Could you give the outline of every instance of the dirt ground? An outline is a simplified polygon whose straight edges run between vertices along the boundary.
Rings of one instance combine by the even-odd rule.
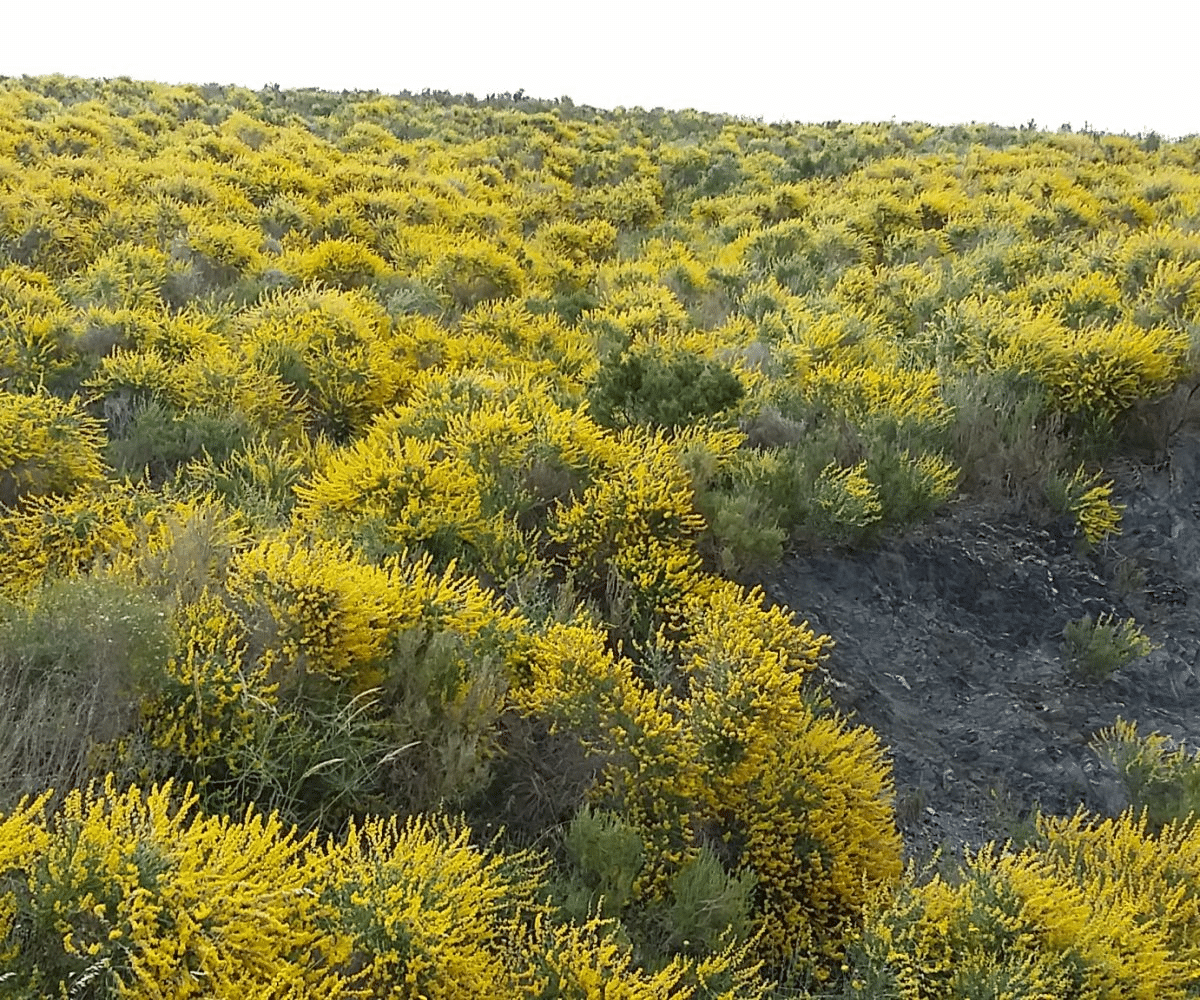
[[[1128,804],[1123,784],[1087,744],[1119,717],[1197,747],[1200,737],[1200,434],[1185,434],[1172,441],[1170,460],[1153,466],[1130,461],[1108,466],[1115,483],[1115,499],[1126,505],[1121,537],[1084,552],[1069,520],[1039,525],[1026,516],[992,513],[981,505],[959,504],[919,531],[869,552],[793,555],[759,580],[770,599],[787,605],[838,643],[826,665],[826,686],[839,708],[877,731],[893,753],[898,818],[910,857],[923,861],[941,844],[948,858],[990,839],[1020,836],[1037,808],[1052,814],[1073,814],[1079,806],[1112,815]],[[1158,648],[1099,683],[1078,679],[1061,651],[1063,626],[1071,619],[1107,612],[1136,619]]]

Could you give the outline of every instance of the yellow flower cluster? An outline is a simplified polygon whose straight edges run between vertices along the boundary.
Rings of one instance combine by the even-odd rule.
[[[939,426],[949,420],[950,412],[939,393],[939,380],[936,373],[914,371],[903,369],[829,363],[817,365],[810,370],[805,385],[805,390],[815,398],[828,402],[856,421],[890,420],[900,424],[912,423]]]
[[[342,995],[329,967],[346,948],[318,925],[322,907],[316,891],[310,840],[295,840],[275,819],[248,812],[241,822],[193,814],[194,797],[174,804],[169,787],[118,793],[110,781],[99,794],[70,791],[60,811],[49,820],[38,817],[26,835],[35,847],[23,872],[6,865],[5,876],[15,906],[8,967],[14,986],[30,995],[70,995],[97,978],[106,992],[137,997],[201,997]]]
[[[700,566],[694,543],[705,523],[693,507],[691,478],[680,463],[678,446],[665,435],[628,430],[619,438],[620,458],[601,480],[589,486],[574,504],[558,509],[551,530],[551,538],[566,547],[568,563],[594,581],[622,580],[632,588],[636,614],[645,615],[682,592],[686,582]]]
[[[159,500],[148,492],[126,487],[114,486],[100,492],[79,492],[71,496],[30,497],[10,509],[0,507],[0,588],[9,593],[24,591],[36,586],[51,576],[68,576],[85,572],[106,559],[134,549],[138,542],[138,524],[144,515],[159,504]]]
[[[961,882],[951,883],[937,876],[919,885],[912,870],[896,898],[874,908],[854,948],[854,980],[865,997],[869,986],[903,998],[963,996],[989,981],[1009,996],[1150,997],[1186,997],[1200,970],[1200,903],[1196,891],[1197,844],[1195,823],[1170,824],[1158,837],[1147,832],[1145,821],[1128,812],[1118,819],[1098,821],[1083,815],[1039,820],[1040,844],[1017,851],[999,851],[992,845],[970,858]]]
[[[603,779],[592,794],[620,815],[645,838],[648,860],[634,888],[644,898],[662,898],[673,874],[697,855],[699,829],[716,830],[734,853],[736,865],[757,875],[761,889],[758,948],[777,961],[808,962],[819,956],[835,957],[872,891],[895,881],[900,875],[900,842],[892,818],[890,773],[875,735],[869,730],[820,713],[803,683],[830,643],[780,609],[762,607],[762,594],[694,576],[642,663],[610,652],[604,632],[586,620],[552,626],[532,640],[527,662],[529,682],[513,694],[523,710],[544,715],[581,731],[589,748],[606,762]],[[674,674],[645,676],[665,663]]]
[[[1081,465],[1067,485],[1067,497],[1070,511],[1075,517],[1080,529],[1089,543],[1096,544],[1109,537],[1120,533],[1123,507],[1112,502],[1113,482],[1100,483],[1101,474],[1097,473],[1089,476]]]
[[[1066,412],[1079,412],[1111,420],[1139,399],[1157,395],[1168,388],[1182,372],[1188,349],[1187,337],[1181,332],[1159,327],[1144,329],[1129,322],[1073,333],[1053,320],[1044,320],[1021,330],[1009,343],[998,360],[1001,366],[1042,378]]]
[[[756,1000],[766,994],[743,952],[731,947],[698,962],[678,958],[660,972],[641,972],[604,922],[569,925],[552,923],[542,898],[545,863],[529,854],[506,854],[473,846],[469,828],[447,820],[369,820],[352,826],[344,839],[322,842],[284,830],[277,819],[248,810],[240,820],[202,815],[189,789],[179,801],[169,786],[118,791],[109,777],[102,790],[71,791],[56,814],[47,817],[45,796],[0,819],[0,960],[5,990],[15,995],[72,996],[84,990],[143,1000],[198,997],[349,998],[454,998],[489,995],[506,1000],[536,1000],[547,995],[662,1000],[707,996],[727,1000]]]
[[[177,609],[175,626],[179,636],[180,651],[166,663],[158,692],[143,707],[151,740],[156,747],[174,752],[186,759],[202,759],[210,755],[224,760],[231,767],[237,751],[251,739],[255,705],[276,704],[279,681],[271,676],[269,661],[252,661],[247,657],[248,636],[244,623],[218,595],[207,591]]]
[[[94,484],[102,478],[101,452],[103,435],[99,424],[84,413],[75,400],[65,401],[46,393],[29,395],[0,390],[0,504],[11,505],[20,497],[70,493],[79,488]]]
[[[306,546],[286,539],[267,540],[235,556],[225,586],[231,600],[260,646],[256,653],[277,683],[292,691],[302,687],[308,674],[341,681],[352,680],[376,664],[388,648],[390,625],[387,602],[390,581],[386,571],[353,560],[347,547],[321,543]]]
[[[406,365],[397,358],[386,313],[376,302],[359,292],[330,289],[305,289],[276,295],[240,315],[240,348],[251,365],[277,378],[300,394],[312,428],[342,439],[366,427],[371,419],[397,400],[407,381]]]
[[[353,556],[345,545],[277,536],[234,553],[218,583],[189,594],[180,593],[175,616],[180,650],[164,667],[162,681],[142,710],[153,745],[193,761],[220,759],[233,768],[235,755],[253,739],[253,721],[264,712],[286,713],[287,706],[306,696],[334,699],[373,695],[385,688],[390,698],[435,698],[422,709],[426,716],[450,714],[478,743],[494,720],[497,705],[475,706],[464,703],[485,693],[476,689],[476,674],[492,662],[500,676],[487,683],[503,691],[504,669],[519,658],[521,623],[516,613],[502,608],[493,594],[451,567],[434,573],[429,557],[372,566]],[[415,658],[432,636],[452,637],[455,651],[437,678],[427,678],[430,691],[408,692],[419,669]]]

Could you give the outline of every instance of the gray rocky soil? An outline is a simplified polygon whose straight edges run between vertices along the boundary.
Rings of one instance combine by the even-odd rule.
[[[1156,731],[1194,747],[1200,745],[1200,433],[1176,434],[1168,458],[1153,465],[1130,460],[1109,463],[1106,473],[1115,480],[1115,500],[1125,505],[1122,535],[1088,552],[1069,521],[1041,523],[1031,517],[963,503],[915,532],[865,553],[793,554],[759,580],[770,599],[788,606],[837,642],[824,668],[826,687],[839,709],[875,729],[891,750],[895,774],[897,815],[910,857],[924,861],[940,845],[949,857],[990,840],[1022,835],[1035,812],[1072,815],[1079,807],[1112,815],[1128,804],[1127,792],[1111,767],[1088,744],[1119,717],[1137,724],[1140,734]],[[1135,618],[1158,648],[1101,681],[1083,681],[1062,651],[1063,627],[1070,620],[1103,613]]]

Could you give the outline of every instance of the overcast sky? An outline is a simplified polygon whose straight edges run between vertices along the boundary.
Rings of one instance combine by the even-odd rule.
[[[82,76],[127,76],[171,82],[211,82],[384,91],[435,89],[475,94],[512,91],[600,106],[691,108],[772,120],[986,122],[1057,129],[1061,124],[1135,133],[1153,130],[1167,136],[1200,133],[1200,79],[1195,70],[1200,4],[1193,2],[1120,4],[1019,0],[990,4],[963,2],[837,2],[738,0],[720,7],[649,0],[526,2],[336,0],[326,3],[237,0],[13,0],[4,12],[0,75],[59,73]]]

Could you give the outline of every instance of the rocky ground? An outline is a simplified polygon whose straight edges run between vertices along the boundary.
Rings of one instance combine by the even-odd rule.
[[[895,772],[897,814],[911,857],[924,860],[941,844],[949,857],[987,840],[1021,835],[1035,810],[1070,815],[1081,805],[1098,812],[1116,813],[1128,802],[1124,786],[1088,743],[1119,717],[1137,723],[1140,733],[1155,731],[1200,746],[1200,433],[1186,432],[1172,439],[1169,459],[1152,465],[1129,460],[1108,463],[1107,473],[1115,479],[1115,499],[1126,505],[1122,536],[1089,552],[1082,548],[1070,522],[1045,523],[978,504],[955,506],[925,528],[870,552],[793,555],[759,581],[771,599],[787,605],[838,642],[826,665],[828,690],[840,708],[875,729],[892,750]],[[1062,630],[1069,620],[1107,612],[1136,619],[1158,648],[1100,682],[1086,682],[1073,671],[1062,650]]]

